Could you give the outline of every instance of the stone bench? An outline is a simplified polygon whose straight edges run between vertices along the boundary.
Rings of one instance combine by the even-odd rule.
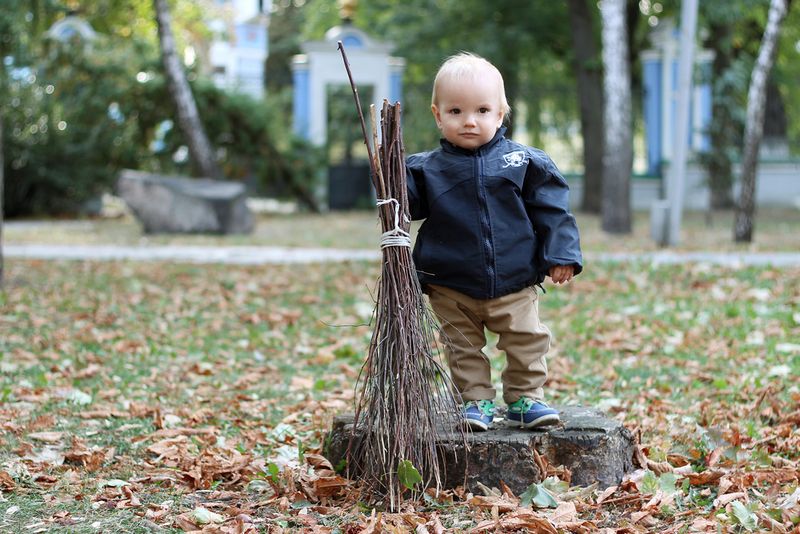
[[[440,429],[437,441],[437,447],[444,460],[445,479],[443,484],[446,489],[462,485],[474,493],[481,491],[478,482],[488,487],[500,487],[501,480],[518,495],[525,491],[530,484],[541,481],[546,477],[535,460],[534,450],[553,466],[563,466],[571,470],[571,485],[588,486],[597,482],[600,489],[619,484],[626,473],[634,469],[633,460],[636,444],[630,431],[617,421],[607,418],[597,410],[579,407],[558,407],[563,424],[545,429],[527,430],[514,427],[505,420],[497,420],[487,432],[467,432],[467,451],[455,432]],[[352,430],[353,415],[343,415],[335,418],[327,440],[325,454],[334,466],[343,465]]]
[[[192,233],[237,234],[248,233],[253,230],[254,218],[246,203],[246,190],[242,183],[199,178],[195,179],[177,176],[167,176],[131,170],[123,170],[117,182],[117,192],[130,208],[143,227],[144,233]]]

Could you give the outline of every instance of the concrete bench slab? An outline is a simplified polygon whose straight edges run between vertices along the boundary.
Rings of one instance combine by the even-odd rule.
[[[192,233],[237,234],[252,232],[255,220],[246,204],[246,191],[243,184],[203,178],[194,179],[185,177],[160,175],[131,170],[123,170],[116,185],[118,193],[131,209],[143,227],[145,233]]]

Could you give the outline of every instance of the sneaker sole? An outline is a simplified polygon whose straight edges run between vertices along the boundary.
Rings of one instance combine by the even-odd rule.
[[[521,428],[529,429],[534,428],[556,424],[560,422],[560,418],[558,414],[548,414],[535,419],[528,423],[524,423],[520,421],[512,419],[507,419],[517,425]]]
[[[466,418],[463,421],[464,426],[471,430],[476,431],[484,431],[488,430],[489,425],[478,420]]]

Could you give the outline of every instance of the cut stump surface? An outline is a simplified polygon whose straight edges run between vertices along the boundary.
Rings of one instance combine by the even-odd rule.
[[[598,410],[580,407],[556,407],[561,414],[562,424],[542,429],[527,430],[512,426],[508,421],[498,417],[487,432],[467,432],[467,450],[454,432],[441,429],[437,438],[437,447],[444,460],[445,479],[443,483],[444,488],[466,487],[468,491],[479,492],[479,483],[489,487],[500,487],[500,480],[519,496],[531,484],[546,478],[535,460],[534,450],[554,467],[563,466],[571,470],[571,485],[588,486],[596,482],[601,489],[620,483],[625,474],[633,470],[635,442],[631,432],[620,423],[606,417]],[[325,454],[334,466],[343,466],[352,430],[353,414],[336,416],[327,443]],[[350,476],[357,476],[358,465],[354,465]]]

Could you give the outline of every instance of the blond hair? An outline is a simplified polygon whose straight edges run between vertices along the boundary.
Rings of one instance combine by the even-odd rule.
[[[485,58],[469,52],[462,52],[447,58],[439,69],[434,80],[431,101],[432,107],[437,105],[439,87],[443,80],[452,80],[475,79],[488,71],[495,75],[499,85],[499,90],[501,97],[501,109],[507,118],[511,110],[505,92],[503,77],[497,68]]]

